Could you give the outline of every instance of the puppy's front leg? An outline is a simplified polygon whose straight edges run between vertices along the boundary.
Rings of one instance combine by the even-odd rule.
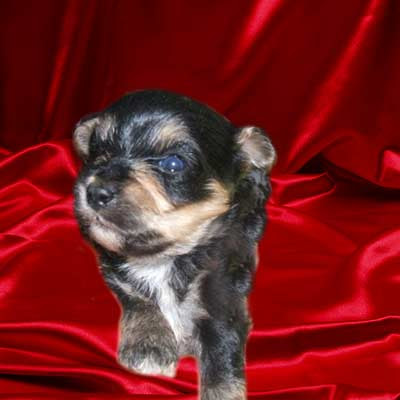
[[[120,324],[120,340],[118,352],[118,359],[121,364],[126,367],[142,374],[157,375],[174,376],[178,358],[177,351],[177,343],[174,335],[167,322],[156,305],[149,301],[139,297],[135,297],[123,303],[123,315]]]
[[[244,348],[247,331],[242,333],[228,326],[228,324],[210,320],[204,320],[199,323],[199,328],[201,348],[200,358],[201,372],[201,383],[200,400],[246,400],[246,391],[244,375]]]

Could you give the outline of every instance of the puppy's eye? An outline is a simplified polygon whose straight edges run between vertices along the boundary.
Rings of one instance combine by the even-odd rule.
[[[163,169],[167,171],[172,173],[182,171],[185,167],[185,162],[179,157],[175,155],[172,155],[159,160],[158,165]]]

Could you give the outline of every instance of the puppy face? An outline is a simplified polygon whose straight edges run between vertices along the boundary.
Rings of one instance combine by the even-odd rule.
[[[84,164],[75,187],[75,211],[84,234],[92,241],[109,251],[128,257],[142,257],[156,254],[175,255],[186,253],[199,244],[204,243],[224,227],[219,222],[234,206],[239,180],[255,169],[268,173],[275,159],[275,153],[269,140],[258,128],[248,127],[237,129],[226,119],[204,105],[182,96],[163,91],[139,91],[125,96],[102,112],[86,117],[78,123],[74,133],[74,145]]]

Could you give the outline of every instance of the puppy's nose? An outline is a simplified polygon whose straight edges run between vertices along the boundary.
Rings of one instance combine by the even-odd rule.
[[[116,192],[115,187],[110,184],[100,183],[102,184],[95,183],[91,183],[87,188],[87,198],[88,202],[93,208],[97,209],[106,206],[115,196]]]

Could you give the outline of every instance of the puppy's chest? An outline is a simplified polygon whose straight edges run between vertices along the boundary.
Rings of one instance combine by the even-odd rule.
[[[128,270],[127,276],[128,282],[139,295],[147,297],[153,301],[159,309],[171,328],[176,338],[178,343],[184,342],[191,337],[193,330],[195,321],[206,314],[201,304],[199,290],[202,279],[202,275],[197,276],[187,285],[184,297],[179,296],[177,291],[172,283],[173,279],[173,269],[171,264],[159,264],[161,265],[144,266],[139,268],[127,266]]]

